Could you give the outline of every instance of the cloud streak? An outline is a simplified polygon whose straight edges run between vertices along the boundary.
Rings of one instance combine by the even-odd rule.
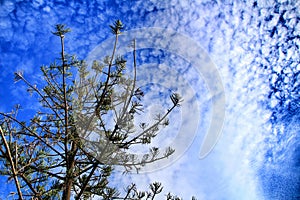
[[[285,146],[293,149],[299,140],[291,129],[297,125],[294,115],[287,118],[292,122],[284,129],[276,128],[269,121],[274,110],[278,108],[278,113],[285,113],[286,107],[279,107],[288,103],[279,101],[275,93],[268,99],[270,90],[269,77],[273,72],[271,83],[278,82],[280,76],[274,75],[283,69],[289,75],[288,68],[292,71],[300,70],[296,62],[300,58],[296,47],[299,43],[299,21],[297,17],[299,13],[299,2],[295,1],[197,1],[158,1],[154,0],[142,1],[138,0],[128,1],[88,1],[81,3],[74,1],[45,1],[39,0],[32,3],[21,1],[4,1],[0,8],[1,23],[0,30],[1,52],[0,56],[1,82],[1,98],[5,98],[5,109],[9,108],[14,96],[21,94],[17,90],[10,92],[11,74],[18,69],[26,71],[28,77],[35,75],[33,81],[38,80],[36,72],[40,65],[47,64],[59,55],[58,41],[49,35],[55,24],[66,23],[73,31],[66,40],[67,52],[78,53],[80,58],[84,58],[98,45],[107,39],[109,31],[108,25],[118,18],[125,22],[128,29],[134,29],[152,27],[174,30],[191,38],[207,52],[215,64],[223,84],[226,96],[226,118],[223,128],[223,134],[213,151],[204,160],[199,160],[199,149],[209,128],[208,124],[213,116],[212,103],[217,94],[210,96],[204,77],[198,77],[194,67],[195,63],[190,64],[183,58],[164,58],[158,64],[156,70],[167,70],[159,74],[161,78],[168,74],[171,67],[172,75],[186,80],[190,89],[181,91],[185,98],[185,109],[190,111],[193,106],[191,98],[195,97],[199,105],[197,133],[190,148],[171,166],[150,174],[134,175],[128,180],[124,177],[118,183],[136,182],[145,186],[155,180],[163,182],[166,191],[173,191],[188,200],[193,193],[200,199],[255,199],[272,198],[268,194],[272,193],[273,176],[283,162],[277,162],[284,160],[286,164],[293,159],[293,154],[282,152]],[[168,87],[176,89],[177,78],[168,77],[164,80]],[[196,53],[193,45],[187,46],[179,40],[174,46],[180,47],[184,46],[191,54]],[[296,175],[285,165],[286,179],[290,181],[290,177]],[[186,120],[194,115],[185,116],[180,119],[180,124],[186,124]],[[298,96],[294,93],[289,98],[289,102],[295,102]],[[185,132],[194,132],[195,128],[187,127]],[[278,190],[278,196],[285,195],[284,191]],[[144,68],[149,60],[145,59],[143,64]],[[152,59],[151,64],[155,65],[156,59]],[[287,125],[279,123],[278,127]],[[111,49],[109,44],[105,50]],[[213,81],[215,76],[208,79]],[[293,80],[291,75],[288,80]]]

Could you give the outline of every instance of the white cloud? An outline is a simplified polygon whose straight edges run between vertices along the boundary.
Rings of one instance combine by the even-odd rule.
[[[116,9],[103,1],[87,4],[70,3],[68,8],[56,6],[52,3],[41,0],[35,0],[33,6],[29,4],[18,4],[19,8],[9,1],[4,2],[0,16],[8,17],[0,23],[2,41],[12,42],[13,51],[8,54],[1,54],[4,63],[17,68],[21,68],[29,74],[35,74],[35,63],[29,58],[31,54],[23,52],[31,51],[32,47],[41,49],[47,47],[47,51],[53,52],[53,40],[49,39],[50,27],[57,23],[70,23],[74,31],[67,42],[70,51],[84,55],[107,36],[105,27],[116,17],[120,17],[127,21],[127,28],[148,27],[159,27],[174,30],[191,38],[208,52],[216,65],[226,92],[226,118],[223,135],[216,147],[203,161],[198,159],[200,146],[208,129],[212,114],[212,102],[217,96],[217,91],[214,95],[210,95],[207,87],[208,83],[218,88],[213,76],[209,76],[210,68],[203,68],[202,77],[195,73],[195,63],[188,65],[186,60],[177,58],[164,60],[157,70],[163,70],[147,77],[149,81],[156,79],[156,84],[163,83],[166,88],[179,89],[185,99],[186,107],[181,108],[192,112],[193,105],[189,107],[195,90],[199,106],[200,120],[196,139],[187,153],[182,156],[179,160],[169,167],[153,173],[133,176],[129,179],[145,186],[152,181],[162,181],[165,186],[165,191],[171,191],[189,199],[191,194],[195,194],[200,199],[261,199],[263,196],[257,174],[264,161],[264,152],[271,149],[263,141],[267,138],[273,141],[279,140],[276,135],[266,136],[272,130],[266,122],[270,118],[270,113],[264,110],[261,105],[266,98],[269,88],[267,76],[268,71],[262,70],[262,65],[273,66],[273,70],[280,71],[287,59],[297,59],[298,55],[293,48],[288,48],[286,56],[282,51],[288,47],[282,46],[278,55],[266,59],[272,52],[277,43],[295,45],[284,42],[289,30],[277,26],[278,33],[271,37],[270,32],[278,22],[281,14],[274,12],[290,9],[289,5],[275,7],[273,1],[257,1],[257,9],[253,1],[242,2],[218,1],[158,1],[154,0],[144,1],[115,1],[120,6]],[[297,35],[299,29],[295,17],[298,9],[287,11],[283,17],[287,20],[286,25],[295,27],[293,35]],[[176,43],[163,45],[170,48],[185,48],[192,56],[197,53],[196,45],[186,45],[184,41],[178,39]],[[45,37],[38,38],[35,33],[38,24],[43,21],[47,28],[43,29]],[[276,142],[270,143],[272,152],[276,155],[287,143],[281,143],[277,147]],[[188,113],[181,117],[177,125],[182,123],[186,124],[186,120],[194,117]],[[42,6],[39,12],[41,20],[33,19],[35,10],[34,6]],[[111,44],[99,50],[106,54],[111,52]],[[30,46],[34,40],[43,41],[41,47]],[[10,93],[17,98],[21,93],[18,88]],[[274,16],[268,23],[265,18],[270,12]],[[188,81],[189,86],[179,82],[180,78]],[[195,131],[194,127],[187,127],[186,132],[191,132]],[[293,144],[293,135],[289,135],[289,141]],[[296,6],[300,3],[296,1],[290,5]],[[16,31],[11,29],[12,24],[17,27]],[[8,15],[16,8],[15,15]],[[76,14],[79,6],[83,9]],[[25,32],[27,38],[21,37]],[[151,89],[162,89],[157,86]],[[7,71],[15,71],[8,67]],[[143,63],[146,69],[150,68]],[[88,10],[92,12],[80,12]]]

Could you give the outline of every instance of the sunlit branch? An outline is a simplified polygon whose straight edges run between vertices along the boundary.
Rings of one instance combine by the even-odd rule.
[[[22,192],[21,190],[19,181],[17,175],[18,177],[16,166],[14,162],[13,161],[12,155],[11,154],[11,150],[8,144],[3,131],[0,125],[0,132],[2,140],[6,149],[7,154],[7,158],[10,164],[12,171],[13,176],[17,190],[19,197],[19,199],[23,200]]]

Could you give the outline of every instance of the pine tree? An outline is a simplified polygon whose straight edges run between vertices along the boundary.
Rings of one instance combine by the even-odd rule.
[[[167,117],[176,107],[180,106],[181,99],[178,94],[170,94],[170,107],[164,114],[158,115],[153,124],[142,122],[137,130],[133,119],[143,114],[143,106],[142,102],[144,93],[136,84],[136,58],[135,41],[131,43],[133,50],[133,78],[124,74],[127,64],[126,59],[117,53],[118,38],[124,28],[121,21],[117,20],[110,28],[115,37],[111,55],[102,60],[94,61],[90,70],[85,62],[65,53],[65,36],[71,30],[64,25],[56,25],[54,34],[60,39],[61,49],[60,58],[48,66],[42,66],[41,71],[44,78],[44,85],[34,85],[29,82],[20,71],[15,73],[15,82],[22,81],[28,86],[28,92],[37,94],[41,106],[34,117],[29,120],[21,121],[18,117],[19,105],[11,113],[0,113],[0,159],[1,175],[5,176],[14,181],[19,199],[61,199],[68,200],[72,198],[79,199],[88,199],[95,196],[104,199],[153,199],[158,194],[162,192],[162,185],[157,182],[150,184],[150,191],[138,191],[135,184],[128,186],[125,193],[121,193],[109,184],[109,178],[115,166],[123,166],[125,171],[138,170],[146,164],[167,158],[175,151],[169,147],[166,152],[160,153],[158,147],[152,147],[141,159],[127,152],[133,145],[150,144],[152,139],[156,136],[161,128],[169,124]],[[179,199],[178,197],[168,194],[166,199]],[[75,72],[79,78],[75,80]],[[90,140],[91,134],[95,139]]]

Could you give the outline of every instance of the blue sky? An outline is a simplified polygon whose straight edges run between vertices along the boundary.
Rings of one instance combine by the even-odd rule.
[[[166,131],[178,133],[179,127],[184,127],[188,137],[192,137],[192,143],[177,142],[177,148],[189,146],[186,152],[177,158],[176,162],[152,172],[122,176],[117,173],[113,182],[122,188],[132,181],[145,188],[150,182],[161,181],[165,187],[164,192],[170,191],[188,200],[193,194],[200,199],[246,199],[297,199],[299,186],[299,86],[300,4],[296,1],[280,0],[240,1],[172,0],[168,1],[150,0],[127,0],[72,1],[57,0],[49,2],[42,0],[25,1],[19,0],[15,1],[1,0],[0,8],[0,110],[8,112],[17,102],[23,105],[23,113],[31,113],[39,106],[26,91],[26,87],[19,83],[13,84],[13,72],[20,70],[34,83],[39,83],[42,75],[38,72],[40,65],[46,65],[59,56],[59,40],[50,33],[56,23],[66,23],[72,30],[66,40],[66,51],[83,59],[95,54],[95,50],[105,43],[110,35],[109,25],[119,18],[125,23],[127,31],[154,27],[173,31],[195,41],[195,45],[187,46],[183,43],[174,44],[180,49],[172,54],[166,54],[163,62],[158,52],[152,51],[152,59],[147,58],[147,51],[139,51],[140,60],[141,84],[146,84],[142,81],[145,74],[149,81],[155,83],[148,95],[156,95],[158,91],[167,91],[173,86],[182,91],[186,104],[173,116],[174,126]],[[223,85],[226,98],[222,136],[211,153],[203,159],[199,159],[200,147],[214,117],[212,107],[217,95],[210,93],[209,84],[215,84],[216,77],[207,77],[206,71],[197,72],[198,65],[191,60],[181,58],[178,52],[182,49],[191,54],[199,53],[198,45],[209,56],[217,70]],[[158,138],[158,144],[164,140],[172,142],[172,138]],[[9,190],[1,183],[0,192]],[[155,108],[149,107],[150,117]],[[202,70],[211,70],[205,66]]]

